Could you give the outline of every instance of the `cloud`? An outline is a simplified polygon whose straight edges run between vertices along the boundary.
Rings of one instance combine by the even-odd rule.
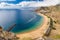
[[[18,4],[19,5],[21,5],[23,7],[39,7],[44,6],[42,7],[47,6],[53,6],[59,4],[60,2],[59,0],[48,0],[46,1],[41,1],[43,2],[37,1],[24,1]]]
[[[19,8],[23,9],[21,8],[32,7],[42,7],[49,6],[53,6],[59,4],[60,4],[60,0],[48,0],[46,1],[41,1],[43,2],[37,1],[23,1],[17,4],[10,4],[5,2],[1,2],[0,5],[0,9],[2,6],[4,6],[2,7],[7,6],[8,9],[10,5],[11,8]]]

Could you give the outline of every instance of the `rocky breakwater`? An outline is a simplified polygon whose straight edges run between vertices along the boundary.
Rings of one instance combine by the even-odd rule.
[[[5,31],[4,32],[1,26],[0,27],[0,40],[19,40],[19,38],[13,33]]]

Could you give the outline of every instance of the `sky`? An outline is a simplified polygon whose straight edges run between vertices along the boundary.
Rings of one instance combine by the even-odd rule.
[[[0,2],[4,2],[16,4],[22,1],[23,0],[0,0]]]
[[[36,1],[23,1],[23,0],[16,0],[16,1],[13,1],[14,2],[10,1],[8,3],[2,2],[0,3],[0,6],[1,6],[0,9],[3,5],[4,7],[7,6],[8,7],[9,4],[12,7],[14,6],[18,8],[19,5],[19,9],[20,7],[24,7],[25,8],[25,7],[46,7],[46,6],[54,6],[60,3],[60,0],[47,0],[47,1],[43,1],[43,0],[38,1],[36,0]],[[10,4],[11,2],[12,4]],[[1,1],[1,0],[0,0]],[[7,2],[7,1],[6,1]],[[42,1],[42,2],[41,2]]]
[[[39,7],[43,6],[41,7],[48,6],[54,6],[60,3],[59,0],[54,0],[50,1],[52,0],[49,0],[41,2],[32,1],[26,2],[28,1],[19,2],[21,3],[17,5],[22,5],[22,7]]]
[[[1,3],[3,1],[4,2],[16,4],[19,3],[23,1],[30,1],[32,0],[0,0]],[[37,1],[38,0],[34,0],[32,1]],[[44,0],[40,0],[38,1],[42,1]]]

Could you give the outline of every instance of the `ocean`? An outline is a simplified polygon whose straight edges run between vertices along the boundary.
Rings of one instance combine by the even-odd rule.
[[[19,33],[30,31],[36,29],[40,26],[41,26],[41,25],[43,22],[43,17],[42,16],[35,14],[37,13],[30,10],[26,10],[14,9],[0,9],[0,26],[2,26],[4,31],[5,30],[6,30],[10,28],[12,24],[16,24],[11,30],[10,32]]]

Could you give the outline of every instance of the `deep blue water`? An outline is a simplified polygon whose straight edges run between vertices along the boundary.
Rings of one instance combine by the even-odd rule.
[[[0,9],[0,25],[5,29],[3,30],[7,30],[12,24],[16,24],[16,26],[10,31],[15,33],[20,32],[30,29],[34,30],[32,29],[38,27],[36,25],[39,21],[39,25],[43,24],[42,23],[42,21],[43,17],[39,15],[36,14],[36,13],[29,10],[25,10],[15,9]]]

